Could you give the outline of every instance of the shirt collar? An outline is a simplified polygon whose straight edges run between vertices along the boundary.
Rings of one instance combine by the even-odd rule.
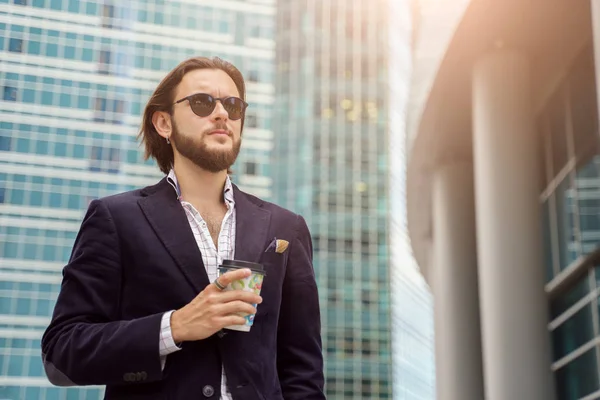
[[[223,193],[224,199],[230,206],[235,204],[233,192],[233,186],[229,175],[227,175]],[[176,193],[178,200],[183,201],[181,194],[181,192],[174,169],[171,169],[167,177],[167,180],[171,186],[172,186]]]

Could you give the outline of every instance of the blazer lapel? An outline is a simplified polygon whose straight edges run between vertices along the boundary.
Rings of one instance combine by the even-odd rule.
[[[197,293],[203,290],[210,282],[203,263],[201,254],[183,208],[177,198],[175,191],[165,178],[156,185],[150,189],[146,197],[141,198],[138,202],[142,210],[155,232],[182,272]]]
[[[235,252],[235,259],[240,260],[254,262],[258,262],[267,244],[267,234],[270,222],[271,213],[253,202],[248,195],[240,191],[234,184],[234,196],[236,211],[236,229]]]

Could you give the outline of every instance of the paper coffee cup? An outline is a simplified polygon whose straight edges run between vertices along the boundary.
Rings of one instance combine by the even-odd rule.
[[[266,275],[262,264],[238,260],[224,260],[218,269],[218,277],[229,271],[246,268],[251,270],[251,274],[249,277],[239,280],[233,282],[226,287],[223,291],[240,290],[256,293],[255,294],[260,295],[261,290],[264,277]],[[245,318],[246,323],[242,325],[235,325],[224,327],[227,329],[246,332],[250,331],[254,321],[254,315],[245,315],[240,315]],[[257,308],[257,303],[252,305]]]

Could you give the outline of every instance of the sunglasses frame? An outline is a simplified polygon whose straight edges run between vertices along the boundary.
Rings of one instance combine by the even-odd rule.
[[[198,92],[200,93],[195,93],[185,97],[175,102],[174,104],[178,104],[187,100],[189,104],[192,111],[196,115],[203,117],[207,117],[213,113],[216,107],[217,101],[220,101],[223,106],[228,113],[229,119],[233,121],[245,118],[245,112],[249,104],[242,99],[238,97],[234,96],[230,96],[221,98],[217,98],[209,94]],[[192,106],[191,101],[192,98],[198,95],[203,95],[208,96],[213,99],[214,106],[209,114],[205,116],[200,115],[195,112]],[[243,105],[240,118],[233,119],[229,115],[230,114],[227,110],[224,105],[226,100],[231,99],[232,97],[241,101]]]

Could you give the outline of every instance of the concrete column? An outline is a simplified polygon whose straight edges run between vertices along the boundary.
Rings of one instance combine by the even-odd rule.
[[[593,38],[594,60],[595,64],[596,84],[597,103],[600,107],[600,39],[600,0],[591,0],[591,10],[592,26]]]
[[[525,56],[515,51],[499,50],[482,57],[474,66],[473,87],[473,139],[476,197],[479,280],[486,400],[503,400],[512,399],[545,400],[554,398],[549,339],[547,328],[547,301],[544,291],[539,195],[540,191],[538,150],[539,140],[535,127],[531,97],[530,62]]]
[[[484,399],[478,299],[477,258],[476,250],[473,172],[472,163],[465,161],[452,161],[437,167],[433,175],[433,221],[434,255],[431,281],[434,294],[434,309],[437,400],[480,400]]]

